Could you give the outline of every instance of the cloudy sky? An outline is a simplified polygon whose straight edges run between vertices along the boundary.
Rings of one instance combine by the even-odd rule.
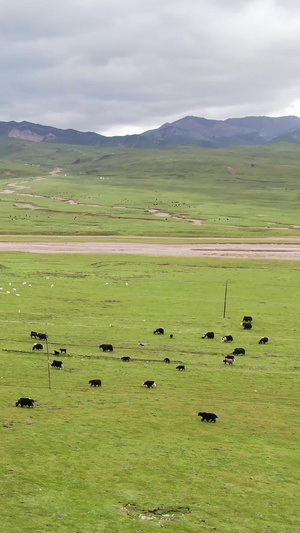
[[[142,132],[189,115],[214,119],[255,115],[278,116],[292,114],[300,116],[300,0],[0,0],[0,57],[1,73],[0,96],[0,120],[29,121],[65,129],[70,128],[110,135]]]

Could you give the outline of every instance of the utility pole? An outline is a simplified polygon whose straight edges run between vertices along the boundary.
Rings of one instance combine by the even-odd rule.
[[[51,389],[51,377],[50,364],[49,349],[48,340],[48,336],[46,332],[46,340],[47,350],[48,366],[48,377],[49,389]]]
[[[224,301],[223,314],[223,318],[227,317],[226,316],[226,312],[227,298],[227,288],[228,286],[227,281],[226,279],[225,288]]]

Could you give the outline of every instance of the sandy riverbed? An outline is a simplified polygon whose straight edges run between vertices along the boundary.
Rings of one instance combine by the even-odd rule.
[[[265,259],[280,260],[289,260],[300,261],[300,244],[292,243],[263,243],[259,244],[247,243],[206,243],[197,244],[193,243],[177,244],[136,243],[94,242],[0,242],[0,251],[11,251],[37,253],[44,253],[55,254],[59,253],[78,254],[127,254],[157,256],[198,257],[235,258]]]

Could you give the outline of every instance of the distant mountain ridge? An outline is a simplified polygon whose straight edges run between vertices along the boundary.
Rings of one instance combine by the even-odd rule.
[[[182,144],[194,144],[205,147],[221,147],[233,145],[259,145],[271,142],[275,142],[280,137],[283,141],[286,136],[291,135],[294,131],[300,129],[300,118],[295,116],[280,117],[276,118],[270,117],[255,117],[233,118],[227,119],[223,121],[188,116],[170,124],[168,123],[155,130],[143,133],[141,135],[165,144],[171,143]]]
[[[0,121],[0,137],[8,137],[35,142],[53,142],[57,143],[109,147],[119,146],[141,148],[163,148],[181,145],[194,145],[207,148],[217,148],[238,145],[242,146],[251,145],[259,145],[283,141],[290,142],[300,142],[300,118],[296,116],[270,117],[264,116],[252,116],[241,118],[231,118],[224,120],[211,120],[200,117],[188,116],[174,122],[164,124],[158,128],[134,135],[108,137],[92,132],[82,132],[72,129],[62,129],[26,122],[4,122]]]

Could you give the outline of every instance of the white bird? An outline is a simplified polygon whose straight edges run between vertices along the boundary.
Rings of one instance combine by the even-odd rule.
[[[105,285],[109,285],[108,281],[106,284],[105,282]]]
[[[26,285],[27,283],[28,282],[23,282],[23,285]]]
[[[55,286],[52,284],[51,287],[52,288]]]

